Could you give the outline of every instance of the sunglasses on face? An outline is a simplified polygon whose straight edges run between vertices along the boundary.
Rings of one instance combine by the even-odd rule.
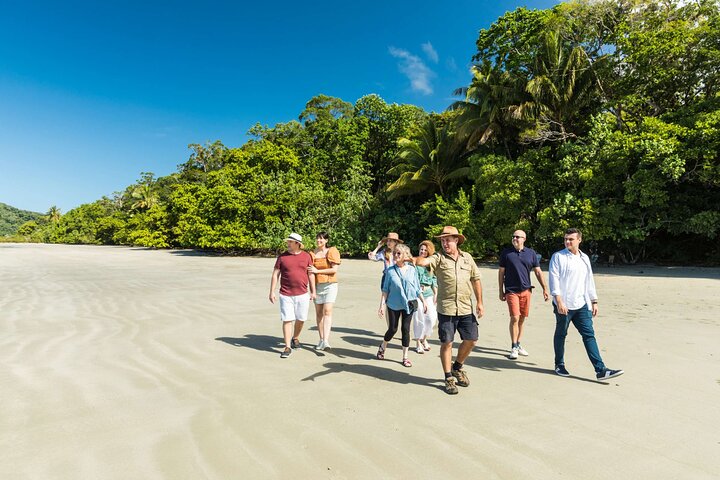
[[[515,235],[513,235],[512,238],[515,239],[521,239],[526,237]]]

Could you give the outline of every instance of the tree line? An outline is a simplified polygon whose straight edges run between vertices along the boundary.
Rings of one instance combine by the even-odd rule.
[[[546,256],[560,247],[561,234],[570,225],[582,229],[588,249],[630,263],[645,261],[719,263],[720,249],[713,243],[720,229],[720,95],[720,10],[717,0],[570,1],[545,10],[518,9],[506,13],[478,34],[470,84],[456,89],[457,100],[442,113],[429,113],[413,105],[389,104],[373,93],[351,103],[321,94],[309,100],[297,120],[270,126],[256,124],[249,132],[250,140],[234,149],[219,142],[190,145],[190,157],[172,174],[158,178],[147,172],[123,191],[40,222],[23,224],[15,239],[44,242],[138,245],[148,247],[189,247],[241,253],[275,252],[290,230],[312,237],[319,230],[329,231],[333,242],[344,254],[358,255],[371,249],[380,236],[392,229],[413,245],[451,223],[469,238],[464,247],[477,256],[493,256],[506,244],[513,229],[525,229],[531,246]]]
[[[6,204],[0,202],[0,236],[5,235],[10,235],[16,232],[20,226],[30,221],[39,219],[43,215],[39,213],[18,209]]]

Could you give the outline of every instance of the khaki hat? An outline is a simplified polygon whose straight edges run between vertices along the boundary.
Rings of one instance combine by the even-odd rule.
[[[285,241],[294,241],[300,244],[302,248],[303,244],[302,239],[301,235],[300,235],[296,233],[291,233],[286,239],[285,237]]]
[[[382,238],[379,242],[384,243],[388,240],[394,240],[398,242],[399,243],[404,243],[404,241],[400,239],[398,234],[394,232],[390,232],[387,236]]]
[[[445,226],[442,231],[440,235],[435,236],[435,238],[442,239],[440,238],[451,236],[458,236],[458,246],[465,242],[466,237],[460,233],[456,227],[450,226]]]

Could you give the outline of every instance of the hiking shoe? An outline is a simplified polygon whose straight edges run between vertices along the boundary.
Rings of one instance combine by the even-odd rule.
[[[571,376],[570,375],[570,374],[567,370],[564,365],[559,365],[555,367],[555,373],[560,376],[567,377]]]
[[[518,358],[518,355],[519,351],[518,347],[512,347],[510,354],[508,356],[509,359],[513,359],[513,360]]]
[[[445,390],[447,394],[453,395],[458,394],[458,389],[456,385],[455,384],[455,378],[453,377],[447,377],[445,380]]]
[[[294,337],[291,341],[291,347],[292,349],[296,349],[300,348],[300,344],[299,339],[295,338]]]
[[[283,351],[280,356],[280,358],[285,358],[289,357],[292,353],[292,351],[291,349],[286,347]]]
[[[596,374],[596,377],[598,381],[602,381],[610,379],[621,375],[624,374],[624,370],[613,370],[607,369],[602,372]]]
[[[457,385],[461,386],[462,387],[466,387],[470,385],[469,379],[465,371],[461,369],[457,370],[453,369],[451,372],[453,377],[457,380]]]
[[[517,350],[518,350],[518,354],[522,356],[528,356],[529,354],[522,346],[518,345]]]

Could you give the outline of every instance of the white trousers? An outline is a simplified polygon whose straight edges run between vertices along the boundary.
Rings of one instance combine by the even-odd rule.
[[[432,330],[437,321],[437,310],[436,305],[432,296],[425,298],[425,300],[427,307],[427,313],[423,313],[423,308],[422,303],[419,303],[417,311],[413,315],[413,328],[414,338],[418,339],[431,336]]]

